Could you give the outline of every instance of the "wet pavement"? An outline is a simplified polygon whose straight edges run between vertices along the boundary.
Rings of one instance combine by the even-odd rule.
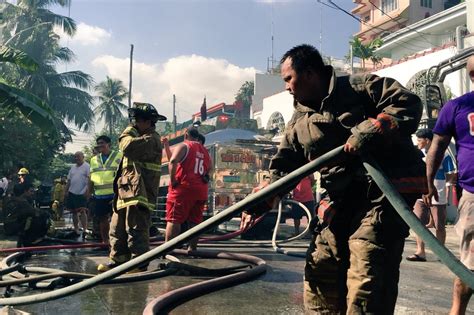
[[[170,314],[303,314],[302,284],[304,259],[274,253],[271,247],[256,247],[255,243],[239,240],[231,240],[220,246],[212,246],[211,249],[244,253],[257,256],[265,260],[269,266],[266,274],[253,281],[203,296],[176,307]],[[146,305],[157,296],[176,288],[203,280],[203,278],[178,275],[174,275],[159,279],[128,284],[103,285],[57,301],[16,307],[16,309],[35,314],[141,314]],[[447,314],[451,303],[452,283],[454,277],[448,269],[442,265],[429,250],[426,263],[402,261],[402,265],[396,314]],[[93,250],[63,250],[45,254],[35,255],[28,261],[28,265],[40,266],[80,272],[95,273],[96,264],[107,261],[106,252]],[[183,262],[213,268],[239,265],[239,262],[225,260],[191,259],[181,257]],[[452,227],[448,227],[447,246],[457,255],[457,238]],[[412,254],[415,249],[414,237],[410,236],[406,242],[405,256]],[[21,292],[17,290],[14,295],[36,294],[41,291],[22,288]],[[6,240],[0,242],[1,247],[15,247],[15,242]],[[302,240],[290,244],[293,246],[304,246],[308,241]],[[474,302],[470,302],[468,313],[474,314]],[[157,266],[160,260],[152,262],[151,268]],[[292,250],[303,251],[297,248],[289,248]]]

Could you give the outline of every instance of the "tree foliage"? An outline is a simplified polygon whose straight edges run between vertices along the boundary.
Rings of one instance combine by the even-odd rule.
[[[248,118],[250,114],[250,109],[252,102],[252,97],[254,94],[254,82],[252,81],[247,81],[242,84],[236,95],[235,100],[239,102],[242,102],[242,110],[239,116],[242,117],[246,117]]]
[[[65,135],[53,131],[48,132],[41,129],[29,121],[24,119],[22,114],[17,110],[10,110],[0,109],[0,143],[3,143],[0,147],[0,172],[7,174],[17,171],[17,167],[21,164],[29,169],[33,177],[41,179],[48,177],[49,171],[49,164],[53,157],[64,149],[64,143],[66,142]]]
[[[52,6],[67,6],[71,0],[19,0],[14,4],[6,2],[0,4],[0,26],[1,38],[5,40],[0,47],[0,139],[0,172],[4,174],[15,171],[19,164],[28,168],[35,179],[44,179],[63,172],[68,163],[60,159],[60,153],[64,151],[65,143],[70,140],[71,134],[64,122],[71,122],[81,129],[88,129],[93,121],[93,97],[87,92],[93,84],[92,77],[79,70],[62,72],[57,71],[57,66],[74,61],[74,53],[66,47],[62,47],[59,42],[60,36],[53,31],[57,28],[68,35],[74,35],[77,26],[73,19],[54,13],[48,9]]]
[[[354,37],[350,42],[352,48],[353,56],[362,59],[362,66],[365,70],[365,60],[371,60],[374,65],[379,64],[382,58],[375,53],[375,50],[382,46],[383,42],[381,39],[375,39],[367,44],[363,44],[358,37]]]
[[[93,84],[92,77],[80,71],[57,72],[56,68],[59,64],[73,61],[75,57],[72,51],[66,47],[60,46],[59,42],[60,36],[54,32],[54,27],[58,27],[66,34],[73,35],[76,30],[76,24],[71,18],[56,14],[47,8],[53,5],[67,6],[70,1],[66,0],[19,0],[16,5],[5,3],[1,5],[2,20],[3,24],[2,31],[2,36],[7,39],[9,46],[24,52],[38,63],[35,73],[14,65],[4,65],[0,69],[6,82],[37,96],[50,106],[62,120],[70,121],[80,128],[87,129],[91,126],[93,119],[92,104],[94,99],[87,91]]]
[[[112,134],[114,129],[124,117],[122,112],[128,107],[122,101],[128,96],[128,92],[121,80],[111,78],[107,76],[106,80],[98,84],[95,88],[98,95],[97,98],[99,103],[94,111],[97,116],[105,122],[105,125],[109,132],[109,134]]]

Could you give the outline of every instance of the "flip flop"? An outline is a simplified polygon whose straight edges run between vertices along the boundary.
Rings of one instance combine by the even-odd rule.
[[[406,260],[410,261],[421,262],[426,262],[426,258],[418,255],[417,254],[413,254],[413,255],[406,257]]]

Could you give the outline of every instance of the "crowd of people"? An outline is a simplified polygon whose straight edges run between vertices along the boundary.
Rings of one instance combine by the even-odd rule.
[[[294,112],[269,167],[270,174],[255,190],[259,190],[336,147],[344,146],[345,158],[319,170],[319,184],[324,193],[316,205],[313,190],[315,177],[304,178],[292,192],[293,198],[307,207],[313,216],[313,234],[307,256],[304,277],[304,301],[306,311],[316,313],[393,314],[397,298],[401,259],[409,229],[363,167],[360,157],[369,154],[375,158],[395,187],[420,220],[429,227],[433,227],[439,241],[444,244],[446,237],[446,184],[462,188],[456,231],[460,237],[460,260],[470,270],[474,269],[474,147],[474,93],[470,92],[445,104],[441,109],[434,129],[417,130],[423,110],[420,98],[393,79],[367,74],[337,77],[333,68],[325,64],[318,50],[309,45],[300,45],[287,51],[280,61],[281,75],[289,92],[294,98]],[[202,213],[208,197],[208,184],[211,161],[204,144],[205,138],[194,128],[187,129],[184,142],[171,149],[167,139],[162,140],[155,130],[155,122],[166,119],[151,104],[135,102],[129,113],[132,122],[119,137],[119,151],[110,150],[110,138],[103,136],[97,138],[97,153],[88,164],[80,151],[75,154],[75,164],[70,169],[64,189],[64,200],[58,197],[57,202],[73,212],[74,231],[80,235],[79,223],[87,230],[87,200],[93,198],[95,202],[93,213],[98,219],[101,239],[106,243],[110,242],[110,262],[97,266],[100,272],[107,271],[149,250],[150,210],[154,210],[160,176],[163,146],[169,162],[170,180],[166,205],[166,242],[203,220]],[[18,173],[18,182],[13,189],[13,196],[6,204],[5,231],[10,227],[16,229],[23,245],[34,244],[38,241],[31,229],[43,231],[45,226],[36,223],[43,215],[30,205],[32,188],[27,169],[21,168]],[[451,314],[464,314],[473,290],[458,277],[454,283]],[[279,194],[247,210],[242,217],[243,229],[256,216],[270,210],[280,199]],[[427,261],[423,240],[417,237],[417,250],[407,260],[417,262]],[[296,234],[300,232],[300,219],[306,214],[295,206],[292,210]],[[474,56],[468,60],[467,72],[474,83]],[[456,145],[455,161],[446,151],[453,138]],[[7,180],[2,178],[0,182],[0,195],[8,194]],[[189,251],[196,250],[197,240],[191,240],[188,247]],[[417,146],[413,145],[412,134],[417,137]],[[147,270],[145,264],[135,271]]]

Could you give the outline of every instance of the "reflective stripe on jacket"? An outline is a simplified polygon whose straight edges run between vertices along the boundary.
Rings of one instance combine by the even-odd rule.
[[[150,210],[154,209],[158,192],[158,188],[161,171],[161,166],[162,148],[159,134],[152,128],[140,135],[135,127],[129,126],[124,130],[119,139],[119,148],[124,153],[114,181],[115,200],[114,205],[116,210],[132,206],[140,205]]]
[[[113,183],[122,155],[119,151],[111,151],[111,152],[104,164],[103,162],[101,154],[99,154],[91,158],[90,165],[91,182],[93,183],[94,191],[94,195],[99,196],[111,195],[114,193],[113,188]]]

